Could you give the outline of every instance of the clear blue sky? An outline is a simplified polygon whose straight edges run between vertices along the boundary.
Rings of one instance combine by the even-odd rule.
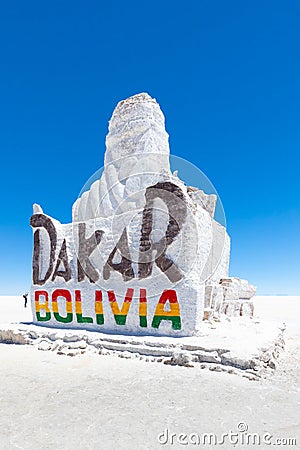
[[[107,123],[117,102],[135,93],[146,91],[158,100],[165,114],[172,153],[189,160],[201,169],[215,185],[224,204],[229,232],[232,238],[231,274],[246,278],[257,285],[259,294],[300,294],[300,182],[299,169],[300,125],[300,4],[298,0],[280,1],[274,0],[230,1],[219,0],[171,1],[55,1],[26,1],[2,0],[0,7],[0,125],[1,175],[0,294],[19,294],[30,287],[32,242],[29,220],[34,202],[41,203],[45,212],[64,222],[70,221],[72,204],[89,176],[102,165]]]

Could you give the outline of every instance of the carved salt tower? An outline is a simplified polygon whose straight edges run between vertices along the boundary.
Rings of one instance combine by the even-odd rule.
[[[228,277],[230,242],[226,229],[214,219],[216,197],[205,193],[198,188],[186,186],[170,169],[169,158],[170,152],[163,114],[157,102],[147,94],[143,93],[129,98],[118,104],[109,123],[109,132],[106,139],[106,148],[103,173],[74,204],[72,214],[72,223],[64,225],[46,215],[36,205],[31,220],[34,232],[33,283],[31,293],[34,321],[42,324],[60,327],[85,328],[104,332],[180,336],[194,335],[200,330],[202,320],[219,314],[240,315],[252,315],[253,309],[250,298],[256,290],[245,281]]]

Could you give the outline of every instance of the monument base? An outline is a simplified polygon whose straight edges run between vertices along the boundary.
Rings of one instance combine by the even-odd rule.
[[[283,337],[284,327],[269,322],[242,317],[237,318],[223,318],[219,321],[210,321],[204,322],[201,332],[198,336],[173,338],[164,336],[136,336],[108,334],[83,330],[63,329],[57,329],[26,324],[2,324],[0,328],[0,343],[34,345],[38,350],[51,351],[61,355],[72,356],[78,356],[86,353],[98,355],[110,355],[125,358],[135,358],[150,362],[160,362],[165,364],[199,368],[238,374],[252,380],[257,380],[270,374],[276,367],[276,361],[284,347],[284,341]]]

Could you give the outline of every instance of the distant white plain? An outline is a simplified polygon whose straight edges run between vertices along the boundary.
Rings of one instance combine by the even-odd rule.
[[[270,433],[276,438],[297,438],[297,446],[284,448],[298,448],[300,441],[300,329],[299,325],[300,297],[255,297],[255,312],[258,317],[286,324],[286,352],[281,356],[275,375],[268,379],[256,382],[234,375],[195,368],[172,366],[136,360],[127,360],[111,356],[83,355],[72,358],[37,350],[31,346],[0,345],[0,403],[1,407],[0,426],[0,449],[46,450],[103,449],[126,449],[198,448],[177,444],[160,445],[156,437],[168,427],[169,433],[215,433],[219,436],[231,430],[236,433],[238,422],[245,422],[248,426],[248,433]],[[0,297],[0,322],[31,322],[30,305],[25,309],[21,297]],[[220,449],[240,448],[263,449],[271,446],[234,446],[227,441]],[[215,447],[206,445],[209,450]]]

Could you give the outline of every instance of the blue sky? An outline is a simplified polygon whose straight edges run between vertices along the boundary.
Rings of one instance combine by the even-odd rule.
[[[107,123],[117,102],[136,93],[146,91],[158,100],[165,114],[172,154],[189,160],[203,171],[216,187],[224,205],[228,229],[232,239],[231,274],[246,278],[258,286],[258,293],[300,295],[300,179],[299,175],[300,113],[300,5],[299,1],[253,0],[249,2],[228,0],[168,1],[54,1],[49,2],[8,0],[0,2],[0,52],[0,137],[1,163],[0,294],[19,294],[30,287],[32,242],[29,220],[34,202],[40,203],[46,213],[64,222],[70,221],[72,205],[85,182],[102,164]]]

